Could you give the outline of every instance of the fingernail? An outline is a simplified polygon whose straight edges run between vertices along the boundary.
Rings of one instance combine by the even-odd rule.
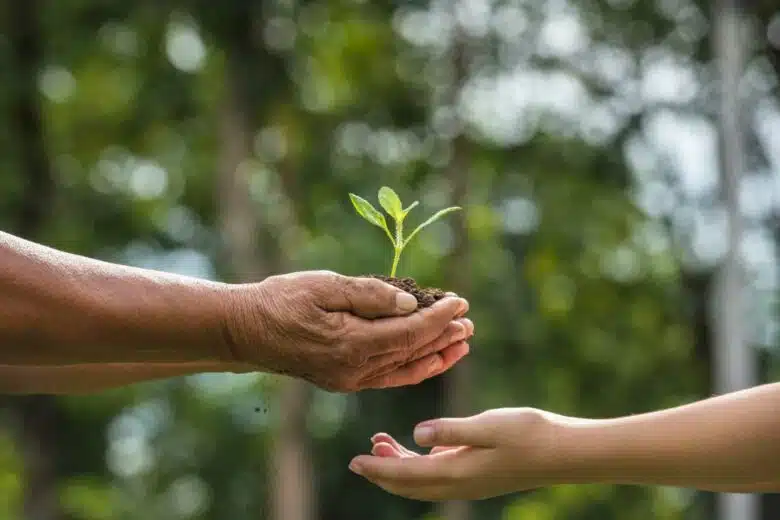
[[[474,325],[472,321],[470,319],[466,318],[462,318],[458,320],[461,325],[465,327],[465,328],[468,333],[469,337],[473,335],[474,331]]]
[[[417,299],[412,295],[408,293],[404,292],[399,292],[396,296],[396,305],[398,309],[403,312],[410,312],[416,309],[418,304]]]
[[[349,465],[349,469],[353,472],[359,475],[361,474],[362,468],[358,462],[354,461],[352,461]]]
[[[464,324],[457,322],[453,322],[457,325],[452,335],[452,341],[460,341],[465,339],[468,335],[468,330]]]
[[[468,303],[465,299],[460,299],[460,303],[458,313],[460,314],[464,314],[468,309]]]
[[[433,442],[434,438],[434,428],[430,425],[423,424],[416,427],[414,431],[414,437],[415,441],[418,445],[427,444]]]

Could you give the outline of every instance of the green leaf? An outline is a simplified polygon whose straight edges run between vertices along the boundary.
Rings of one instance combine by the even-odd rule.
[[[372,224],[383,229],[390,239],[395,247],[395,242],[389,230],[385,217],[368,201],[354,194],[350,193],[349,195],[353,205],[359,215]]]
[[[419,201],[416,201],[413,203],[403,211],[403,214],[405,218],[411,210],[416,207],[419,203]]]
[[[378,193],[378,200],[383,209],[396,221],[402,221],[404,216],[401,200],[394,190],[388,187],[381,187]]]
[[[463,209],[459,207],[451,207],[439,211],[417,227],[409,236],[403,244],[402,247],[406,247],[415,236],[419,232],[424,228],[428,226],[445,215],[458,210]]]

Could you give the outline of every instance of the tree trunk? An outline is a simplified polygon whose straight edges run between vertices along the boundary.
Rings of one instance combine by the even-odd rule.
[[[470,288],[470,252],[466,212],[470,167],[469,143],[463,136],[455,140],[454,156],[449,169],[449,177],[453,190],[452,205],[462,206],[464,210],[454,214],[454,247],[448,261],[447,270],[448,289],[467,298]],[[463,416],[471,414],[473,405],[470,398],[472,391],[469,361],[465,360],[459,363],[444,376],[445,394],[444,407],[448,416]],[[453,501],[443,504],[443,516],[448,520],[468,520],[471,516],[471,507],[468,501]]]
[[[56,432],[60,430],[60,415],[55,400],[49,396],[26,396],[15,399],[16,414],[19,419],[20,445],[24,469],[24,479],[25,483],[23,509],[23,517],[27,520],[55,520],[63,518],[58,496],[58,486],[57,463],[59,452],[58,436]]]
[[[756,385],[755,355],[745,336],[743,307],[745,278],[739,252],[742,241],[744,224],[739,202],[739,187],[745,171],[744,132],[743,127],[744,114],[738,86],[744,73],[747,56],[747,20],[739,0],[720,0],[715,3],[713,40],[714,52],[721,82],[721,99],[719,128],[722,198],[728,217],[728,233],[729,247],[725,257],[716,274],[713,295],[713,322],[715,355],[715,393],[725,393]],[[718,499],[718,514],[721,519],[759,520],[760,503],[756,496],[747,494],[719,494]]]
[[[773,45],[768,34],[769,25],[775,16],[780,15],[780,8],[775,0],[759,0],[761,1],[750,2],[747,7],[752,11],[759,25],[759,34],[764,36],[764,51],[767,57],[772,64],[778,81],[780,81],[780,47]],[[762,520],[774,520],[780,517],[780,493],[762,495],[761,504]],[[780,212],[776,212],[772,221],[773,233],[777,257],[780,258]],[[762,381],[768,381],[766,372],[762,377]],[[773,37],[778,37],[776,32]],[[776,89],[780,93],[780,88]]]
[[[6,6],[9,25],[7,29],[15,62],[16,82],[12,89],[15,98],[12,123],[16,131],[21,161],[21,174],[26,180],[15,230],[19,236],[33,240],[41,239],[55,190],[55,183],[46,152],[37,80],[43,57],[39,16],[41,3],[37,0],[28,0],[23,2],[8,2]],[[27,396],[8,399],[17,426],[16,431],[24,469],[23,517],[27,520],[55,520],[62,517],[57,494],[57,463],[59,447],[56,433],[59,429],[60,418],[54,398],[47,396]]]
[[[459,206],[465,209],[454,214],[454,244],[453,249],[447,261],[448,289],[467,297],[470,287],[470,253],[467,220],[467,197],[469,190],[471,161],[470,142],[463,133],[453,140],[453,155],[446,173],[452,192],[452,205]],[[444,375],[444,410],[448,416],[461,416],[468,415],[472,412],[470,375],[469,364],[465,359]],[[455,36],[450,58],[454,68],[454,81],[446,95],[448,104],[455,106],[457,102],[457,95],[467,75],[467,66],[469,46],[466,35],[459,31]],[[442,515],[448,520],[469,520],[472,512],[471,504],[466,501],[451,501],[442,504]]]
[[[283,413],[273,446],[271,472],[271,478],[273,493],[272,518],[276,520],[313,520],[316,516],[316,487],[314,483],[314,470],[309,451],[306,419],[312,396],[312,387],[301,381],[289,379],[283,385],[278,403],[279,408]]]
[[[273,239],[274,234],[255,209],[250,190],[250,172],[247,161],[251,158],[251,123],[244,114],[251,113],[245,92],[251,87],[241,73],[241,60],[235,57],[229,63],[224,101],[221,113],[221,152],[218,183],[219,223],[231,269],[236,277],[243,282],[253,282],[284,271],[289,262],[282,246]],[[302,381],[287,378],[282,385],[277,403],[281,413],[271,456],[269,480],[272,484],[272,518],[279,520],[309,520],[315,518],[316,504],[313,480],[314,473],[308,449],[306,418],[312,393],[312,386]],[[258,240],[262,242],[262,250],[257,247]],[[278,186],[288,185],[279,181]]]

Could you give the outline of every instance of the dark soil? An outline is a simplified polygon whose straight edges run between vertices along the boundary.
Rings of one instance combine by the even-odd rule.
[[[413,278],[392,278],[387,276],[377,275],[369,275],[369,277],[379,279],[403,290],[415,296],[418,301],[418,309],[426,308],[431,306],[437,301],[445,297],[445,293],[443,290],[436,288],[423,288],[419,287]]]

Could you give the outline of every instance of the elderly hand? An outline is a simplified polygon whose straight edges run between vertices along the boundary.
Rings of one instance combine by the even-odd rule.
[[[469,305],[463,298],[448,296],[431,307],[414,312],[418,304],[413,296],[377,279],[347,277],[335,273],[318,271],[296,273],[270,277],[259,284],[233,285],[226,334],[237,361],[258,365],[270,371],[304,379],[324,389],[345,392],[416,384],[447,370],[468,353],[467,339],[473,335],[473,324],[465,316]]]
[[[467,500],[484,499],[518,491],[546,486],[550,461],[554,460],[555,415],[533,409],[521,408],[494,409],[468,418],[439,419],[422,423],[415,428],[415,442],[421,446],[434,448],[427,454],[421,455],[404,447],[388,434],[380,433],[372,438],[373,447],[371,455],[361,455],[352,460],[350,469],[388,492],[408,498],[424,501]]]

